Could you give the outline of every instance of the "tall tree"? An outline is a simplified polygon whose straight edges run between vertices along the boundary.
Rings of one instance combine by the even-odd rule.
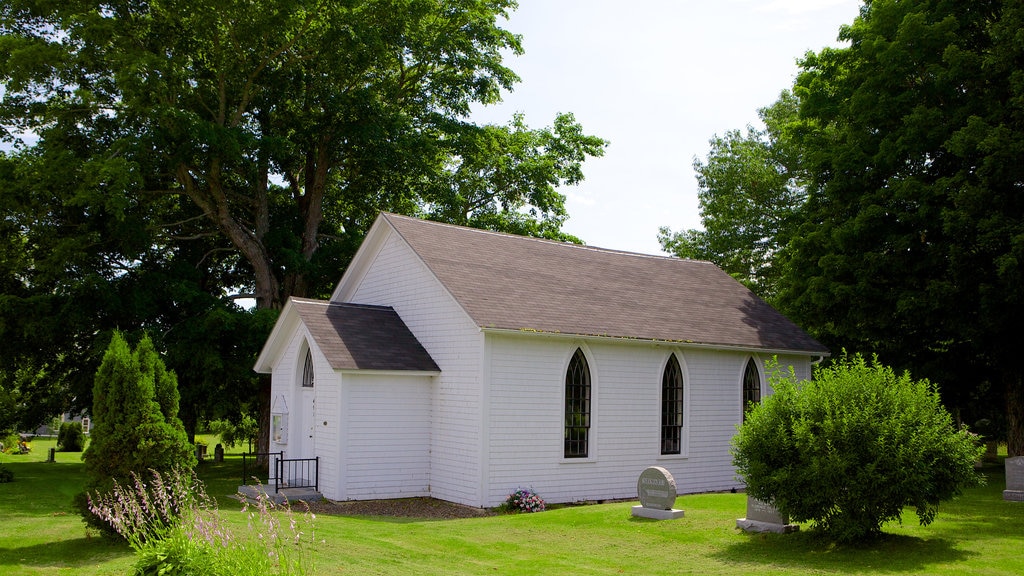
[[[805,165],[812,176],[805,223],[793,241],[782,302],[786,310],[829,342],[844,342],[854,348],[878,350],[883,358],[941,383],[944,397],[954,405],[969,406],[990,381],[1005,396],[1010,455],[1024,455],[1024,383],[1016,361],[1019,326],[1024,319],[1024,194],[1024,81],[1024,45],[1018,40],[1024,24],[1024,7],[1018,1],[940,2],[921,0],[873,0],[864,4],[860,16],[840,33],[850,46],[806,55],[795,89],[803,116],[825,128],[804,142]]]
[[[711,260],[767,300],[773,300],[778,290],[783,252],[800,223],[805,195],[805,175],[801,167],[801,154],[794,135],[809,128],[798,118],[798,100],[786,90],[775,103],[758,111],[765,129],[748,126],[745,134],[737,130],[712,138],[706,161],[694,160],[703,229],[672,232],[666,227],[660,230],[659,237],[663,250],[679,257]]]
[[[571,115],[558,115],[552,128],[531,131],[519,117],[504,126],[478,126],[467,120],[472,103],[492,103],[518,79],[502,62],[503,52],[521,52],[520,39],[497,24],[515,4],[512,0],[75,0],[63,2],[12,0],[0,6],[0,134],[11,147],[3,189],[20,202],[13,244],[31,246],[31,236],[53,245],[46,228],[57,230],[62,249],[30,263],[31,274],[16,278],[16,296],[4,310],[5,318],[32,297],[51,310],[35,318],[61,317],[52,310],[76,312],[82,327],[50,345],[72,371],[76,355],[97,362],[97,332],[158,326],[179,335],[209,319],[243,312],[215,302],[250,295],[261,310],[278,309],[288,297],[327,294],[378,212],[386,210],[556,238],[567,212],[556,186],[579,181],[584,158],[602,153],[604,141],[585,134]],[[191,266],[196,271],[168,284],[182,290],[164,299],[148,297],[141,287],[160,275],[170,278]],[[45,342],[46,326],[27,326],[19,332]],[[182,370],[183,404],[195,381]],[[172,353],[185,364],[189,353]],[[72,298],[80,290],[90,298]]]
[[[472,102],[492,103],[518,79],[502,62],[501,50],[521,51],[519,38],[495,25],[513,4],[510,0],[275,0],[209,3],[192,0],[46,3],[16,0],[5,11],[5,123],[19,130],[42,132],[43,139],[53,137],[48,128],[60,123],[58,134],[86,131],[105,140],[107,152],[94,160],[118,159],[146,193],[186,197],[243,258],[252,273],[255,299],[260,308],[278,308],[287,296],[311,294],[310,274],[322,243],[338,236],[360,235],[378,210],[417,211],[418,201],[443,202],[444,196],[427,194],[429,186],[444,174],[459,173],[460,155],[482,131],[464,119]],[[587,154],[599,153],[601,142],[586,138],[569,118],[555,139],[541,137],[528,146],[554,160],[524,183],[562,181],[564,166],[578,165]],[[556,201],[519,189],[507,215],[533,200],[541,215],[565,216]],[[515,123],[505,130],[513,137],[487,150],[496,158],[508,152],[509,165],[526,161],[514,137],[524,126]],[[340,218],[325,224],[325,212],[338,208]],[[275,231],[283,226],[290,232],[283,240]],[[469,208],[486,210],[491,204],[473,204]]]

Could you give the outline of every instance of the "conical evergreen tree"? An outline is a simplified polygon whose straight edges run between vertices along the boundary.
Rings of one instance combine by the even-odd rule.
[[[106,492],[117,481],[121,483],[130,482],[132,473],[147,477],[150,470],[166,473],[176,469],[194,467],[196,462],[193,450],[177,413],[179,396],[176,377],[173,372],[167,370],[147,335],[132,354],[123,334],[115,332],[94,380],[91,441],[83,456],[88,477],[86,489],[91,492]],[[84,498],[78,498],[87,522],[99,526],[84,506]]]
[[[149,408],[149,420],[140,425],[139,434],[139,441],[149,468],[160,470],[167,470],[187,465],[195,466],[195,458],[184,427],[178,416],[180,394],[177,388],[177,379],[174,371],[168,371],[147,334],[135,349],[135,359],[139,367],[142,383],[139,388],[147,390],[152,386],[152,402],[156,405]]]

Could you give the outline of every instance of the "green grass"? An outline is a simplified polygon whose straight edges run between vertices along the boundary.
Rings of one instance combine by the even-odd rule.
[[[543,513],[454,520],[423,520],[364,517],[317,517],[315,562],[319,574],[593,574],[741,574],[746,573],[868,575],[909,574],[961,575],[966,574],[1018,575],[1024,573],[1024,554],[1019,553],[1024,529],[1024,504],[1002,501],[1003,478],[1001,465],[987,467],[988,486],[971,490],[957,501],[944,503],[933,526],[919,527],[913,513],[908,511],[902,524],[888,524],[884,540],[867,546],[833,546],[806,530],[790,535],[748,535],[735,530],[735,520],[745,514],[743,494],[681,495],[676,506],[686,510],[685,519],[661,522],[631,518],[629,502],[553,509]],[[70,499],[83,482],[79,454],[57,454],[57,463],[45,464],[47,441],[36,441],[31,455],[0,457],[15,472],[15,483],[0,484],[0,574],[58,574],[93,575],[127,573],[134,559],[127,547],[89,536],[70,506]],[[224,518],[240,531],[247,523],[236,502],[226,498],[240,482],[240,457],[230,452],[224,463],[205,462],[199,467],[212,495],[218,496]]]

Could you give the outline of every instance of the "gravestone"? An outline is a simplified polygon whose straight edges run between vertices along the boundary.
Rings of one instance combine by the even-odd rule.
[[[737,527],[749,532],[760,532],[789,533],[799,530],[799,525],[790,524],[787,517],[783,515],[773,506],[748,495],[747,500],[747,514],[745,518],[738,519],[736,523]]]
[[[662,467],[653,466],[647,468],[640,474],[637,485],[638,495],[641,505],[632,507],[632,516],[662,520],[682,518],[685,512],[673,508],[677,495],[675,479],[670,472]]]
[[[1024,502],[1024,456],[1018,456],[1005,459],[1006,489],[1003,493],[1004,500],[1011,501],[1019,501]]]
[[[222,444],[219,443],[215,446],[214,457],[215,462],[219,463],[224,461],[224,449]]]

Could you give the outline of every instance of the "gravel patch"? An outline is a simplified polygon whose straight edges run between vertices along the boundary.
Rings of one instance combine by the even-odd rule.
[[[471,507],[431,498],[407,498],[403,499],[352,501],[341,501],[323,500],[310,504],[310,510],[316,514],[329,515],[362,516],[395,517],[440,520],[482,517],[496,515],[492,510]]]

